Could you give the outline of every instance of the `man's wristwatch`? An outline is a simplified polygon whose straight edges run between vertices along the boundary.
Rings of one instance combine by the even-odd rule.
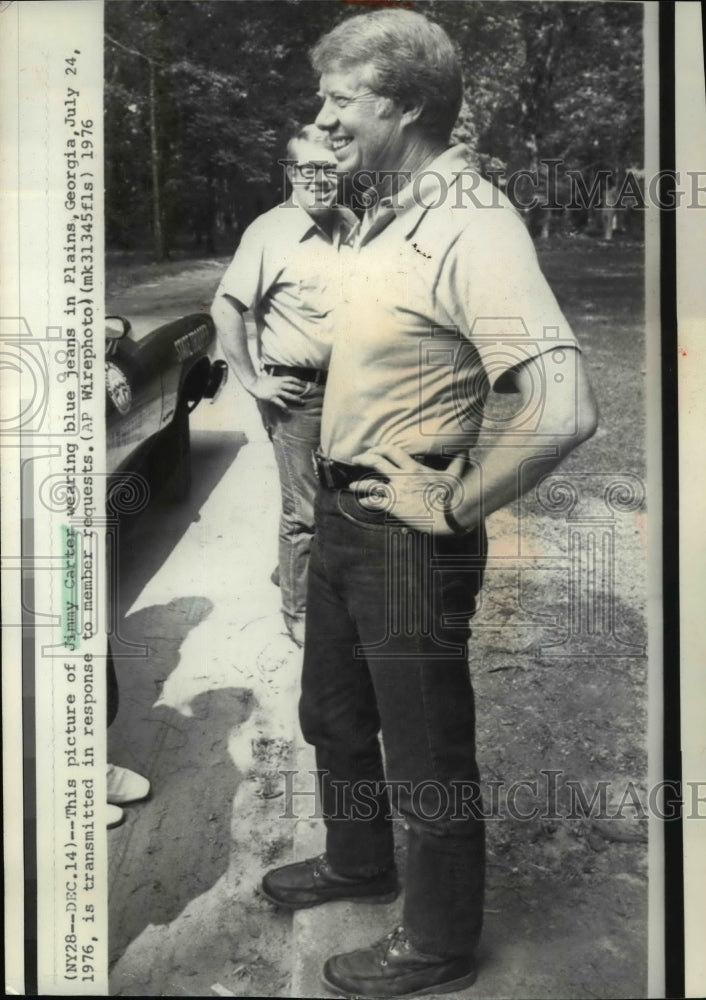
[[[464,536],[468,534],[470,529],[463,527],[456,519],[450,504],[450,497],[448,497],[443,504],[443,512],[445,521],[447,525],[455,535]]]

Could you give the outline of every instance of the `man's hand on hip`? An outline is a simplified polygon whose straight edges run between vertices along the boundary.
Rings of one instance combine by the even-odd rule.
[[[385,476],[388,482],[384,483],[372,478],[364,478],[350,484],[363,508],[373,511],[383,511],[397,518],[414,529],[447,536],[473,530],[474,525],[454,525],[454,513],[459,506],[464,494],[463,484],[458,473],[464,463],[454,461],[452,467],[445,471],[434,470],[417,462],[401,448],[395,445],[380,445],[354,457],[353,462],[367,467]]]
[[[285,411],[291,406],[300,405],[300,397],[308,386],[305,381],[293,376],[279,376],[260,374],[249,388],[250,393],[259,401],[271,403]]]

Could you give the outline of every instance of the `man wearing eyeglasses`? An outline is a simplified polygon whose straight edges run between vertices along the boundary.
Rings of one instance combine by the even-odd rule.
[[[279,579],[283,615],[290,637],[299,646],[303,645],[308,561],[313,531],[313,499],[317,485],[311,453],[319,446],[321,413],[332,339],[331,317],[340,291],[340,271],[337,252],[342,233],[355,221],[353,214],[337,205],[337,166],[326,134],[313,125],[305,126],[289,144],[286,172],[293,189],[290,199],[256,219],[247,230],[217,290],[212,309],[223,350],[241,384],[257,402],[275,451],[281,486],[281,510],[279,532]],[[256,370],[248,348],[245,314],[250,309],[256,321],[260,370]]]
[[[464,93],[457,54],[446,33],[419,13],[390,9],[343,19],[312,51],[323,103],[316,123],[328,133],[340,170],[349,173],[353,190],[368,185],[368,209],[346,252],[346,283],[324,404],[314,544],[311,555],[300,717],[304,737],[314,746],[326,834],[325,854],[270,871],[261,884],[267,898],[291,910],[345,899],[389,902],[398,893],[390,806],[403,815],[407,829],[405,895],[400,925],[372,945],[327,959],[323,982],[337,994],[359,997],[402,997],[458,991],[474,982],[483,912],[485,849],[475,745],[475,706],[468,661],[471,618],[486,562],[485,516],[517,499],[596,429],[596,411],[578,345],[540,270],[528,232],[510,203],[471,170],[466,149],[449,143]],[[512,417],[491,423],[484,407],[490,387],[512,389],[517,399]]]

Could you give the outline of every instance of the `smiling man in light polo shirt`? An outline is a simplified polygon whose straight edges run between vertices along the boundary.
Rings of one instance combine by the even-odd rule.
[[[303,644],[308,560],[313,530],[313,500],[317,485],[311,453],[319,446],[322,403],[333,334],[331,319],[340,294],[341,276],[337,250],[342,236],[356,220],[352,213],[337,205],[336,163],[325,133],[309,124],[288,145],[287,173],[293,190],[289,200],[262,215],[245,231],[240,245],[217,290],[212,309],[223,350],[243,387],[257,400],[275,451],[281,486],[281,510],[279,534],[279,580],[285,624],[296,645]],[[251,309],[256,320],[261,371],[256,371],[249,352],[244,314]]]
[[[320,40],[313,52],[323,105],[317,118],[354,190],[367,181],[370,207],[342,256],[347,276],[324,404],[315,533],[311,556],[300,718],[304,736],[315,747],[326,833],[325,855],[273,870],[263,878],[263,891],[274,903],[294,909],[342,899],[390,900],[397,892],[389,799],[406,820],[408,838],[402,923],[376,944],[326,961],[323,980],[332,991],[349,996],[395,997],[447,992],[470,985],[476,977],[476,950],[482,924],[485,852],[475,748],[475,709],[469,670],[469,621],[481,583],[486,551],[484,517],[525,492],[596,428],[596,410],[577,343],[537,264],[536,254],[521,220],[500,193],[471,173],[465,148],[448,146],[463,94],[456,50],[442,29],[415,12],[388,10],[347,18]],[[514,416],[492,423],[483,412],[489,387],[516,392]]]

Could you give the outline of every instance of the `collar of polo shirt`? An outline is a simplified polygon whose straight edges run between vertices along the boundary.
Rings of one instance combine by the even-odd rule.
[[[452,185],[456,184],[459,173],[467,172],[469,168],[469,152],[467,146],[460,143],[447,149],[407,183],[395,195],[382,197],[378,203],[379,209],[392,209],[396,215],[408,214],[408,222],[405,232],[406,237],[412,233],[427,210],[435,205],[444,202]]]
[[[289,197],[280,207],[288,211],[287,220],[298,237],[299,242],[303,242],[317,232],[323,233],[329,239],[328,235],[319,224],[298,202],[293,192]],[[335,205],[332,209],[332,218],[341,228],[341,234],[344,239],[358,222],[354,213],[346,207],[341,205]]]

